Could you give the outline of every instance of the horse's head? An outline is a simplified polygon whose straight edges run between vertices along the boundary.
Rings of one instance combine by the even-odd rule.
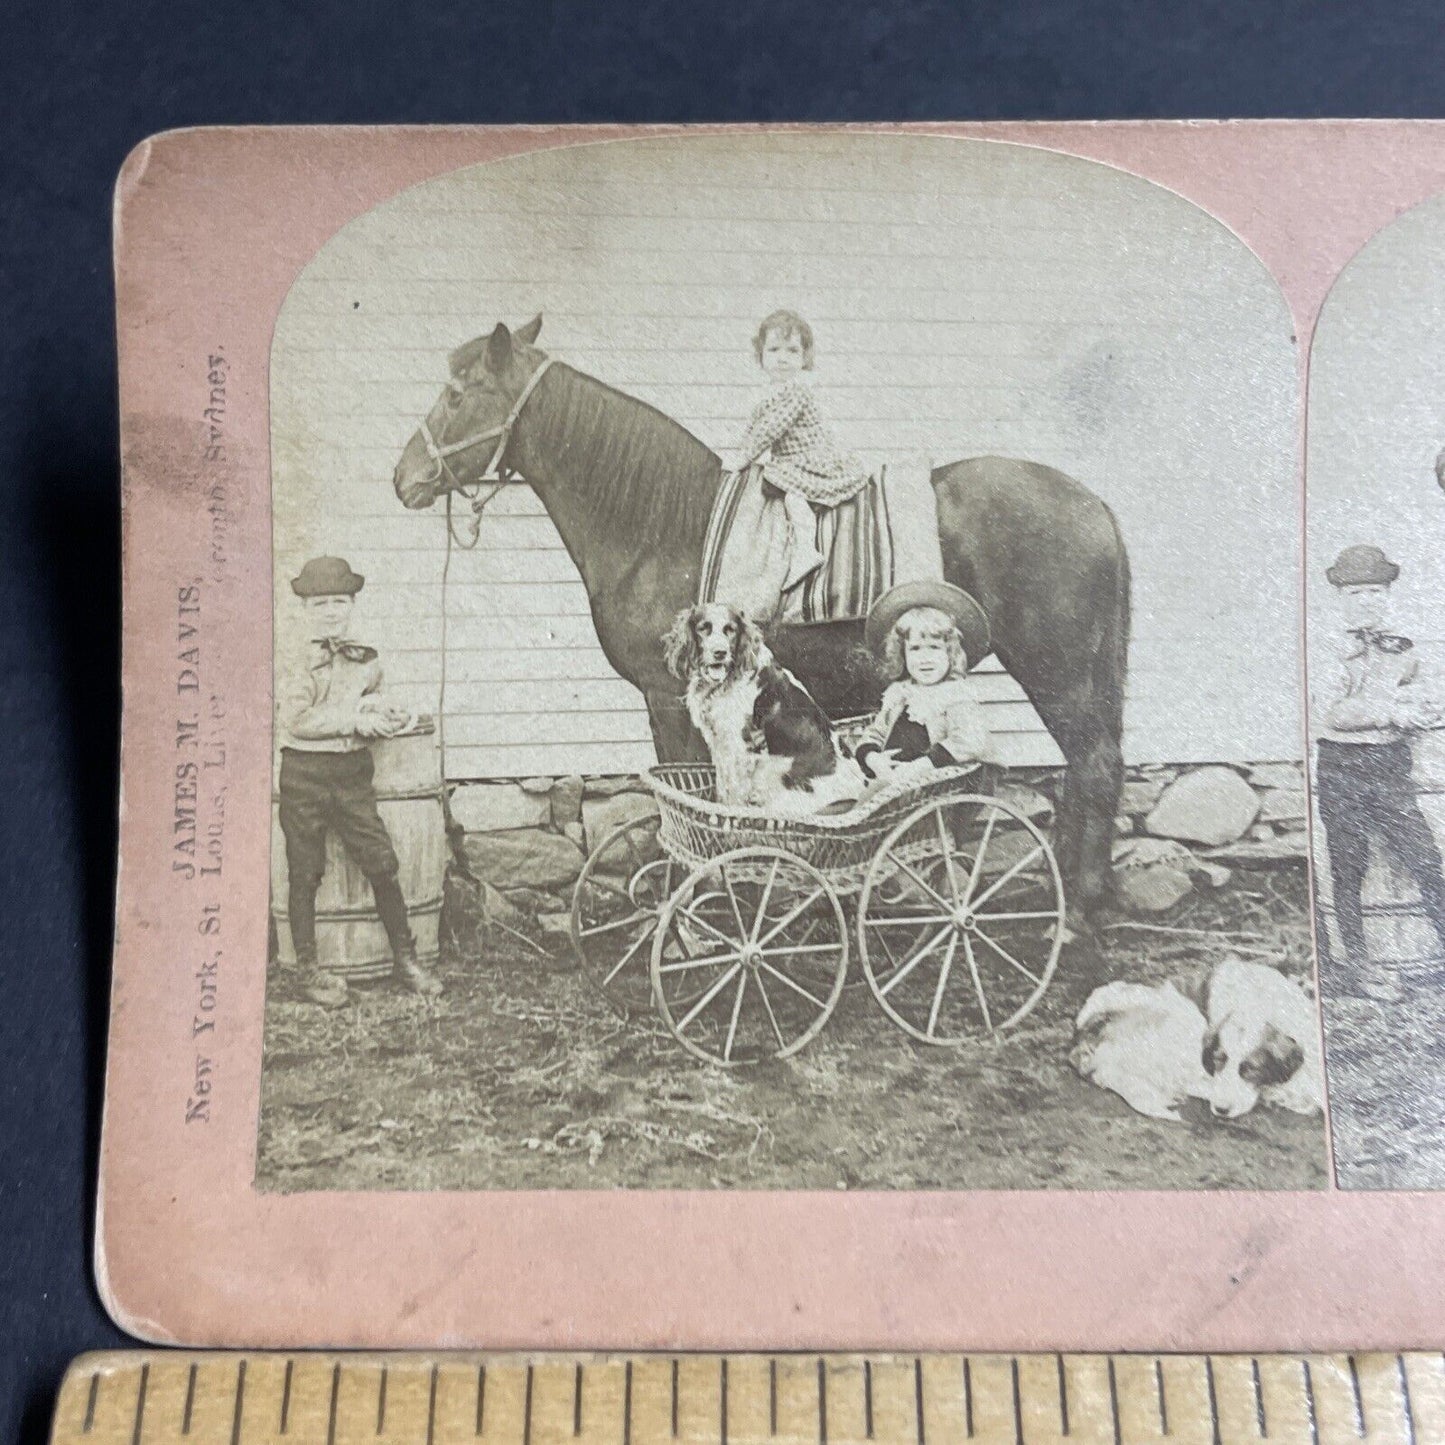
[[[540,315],[514,333],[502,322],[488,335],[476,338],[455,350],[449,358],[450,378],[420,427],[410,438],[396,466],[392,483],[399,499],[410,510],[430,506],[443,492],[480,481],[505,441],[502,432],[513,407],[541,358],[533,345],[543,322]]]

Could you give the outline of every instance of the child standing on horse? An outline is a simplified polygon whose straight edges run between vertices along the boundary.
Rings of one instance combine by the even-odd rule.
[[[838,447],[805,375],[814,366],[814,341],[811,326],[791,310],[776,310],[764,318],[753,339],[753,350],[770,383],[769,392],[753,411],[741,444],[740,471],[765,456],[763,481],[781,492],[790,527],[789,563],[784,590],[797,586],[825,560],[816,547],[817,521],[814,506],[833,507],[855,495],[870,479],[859,461]]]

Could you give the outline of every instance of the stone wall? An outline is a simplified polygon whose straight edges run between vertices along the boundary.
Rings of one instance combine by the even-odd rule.
[[[1235,868],[1304,861],[1307,854],[1305,781],[1300,762],[1245,765],[1147,766],[1129,769],[1116,822],[1115,875],[1120,905],[1139,914],[1165,912],[1197,887],[1219,887],[1228,882]],[[565,941],[573,888],[587,856],[617,825],[657,814],[656,802],[636,775],[585,778],[573,775],[458,784],[450,792],[453,855],[457,866],[481,886],[488,916],[561,947]],[[999,791],[1043,824],[1048,822],[1059,777],[1057,769],[1012,772]]]

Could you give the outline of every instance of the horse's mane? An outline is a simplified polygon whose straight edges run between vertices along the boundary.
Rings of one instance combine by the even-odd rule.
[[[649,545],[675,545],[695,533],[699,544],[710,515],[722,467],[718,455],[677,422],[655,408],[565,364],[554,361],[536,395],[535,424],[538,442],[554,455],[566,455],[569,468],[576,468],[586,480],[576,494],[616,526]]]

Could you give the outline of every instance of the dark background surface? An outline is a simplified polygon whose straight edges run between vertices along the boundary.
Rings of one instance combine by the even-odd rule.
[[[89,1261],[108,979],[117,775],[120,532],[109,195],[123,156],[143,136],[168,127],[208,123],[479,122],[1441,115],[1445,49],[1438,0],[1378,0],[1370,7],[1316,0],[1137,0],[827,3],[763,0],[676,4],[645,0],[435,0],[426,6],[321,0],[314,3],[43,5],[25,2],[0,11],[0,115],[6,116],[0,206],[0,825],[4,896],[0,1009],[0,1440],[43,1441],[54,1389],[69,1358],[82,1350],[126,1343],[99,1307]]]

